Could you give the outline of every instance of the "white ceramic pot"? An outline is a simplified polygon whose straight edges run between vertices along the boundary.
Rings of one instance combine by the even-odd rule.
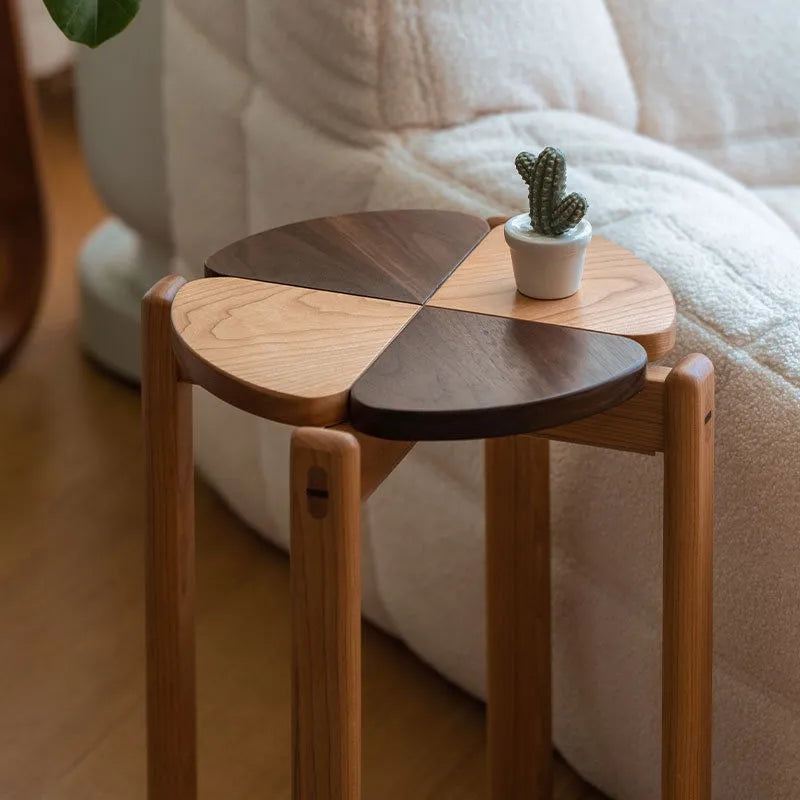
[[[513,217],[506,222],[504,228],[505,239],[510,248],[516,284],[521,293],[536,299],[558,299],[572,295],[579,289],[583,271],[586,249],[592,235],[592,226],[585,218],[574,228],[557,237],[543,236],[532,231],[529,214],[525,213]]]

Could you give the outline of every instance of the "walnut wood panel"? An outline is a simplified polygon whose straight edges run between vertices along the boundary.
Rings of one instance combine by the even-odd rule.
[[[488,440],[485,445],[487,653],[487,741],[490,800],[529,800],[552,797],[553,769],[551,734],[551,644],[549,442],[518,436]]]
[[[648,366],[644,388],[628,400],[608,410],[558,427],[537,431],[533,436],[574,443],[648,454],[662,452],[664,448],[664,382],[670,371],[668,367]]]
[[[350,386],[420,308],[416,305],[232,278],[214,278],[189,282],[177,293],[172,311],[176,350],[185,376],[228,402],[252,413],[289,424],[326,426],[345,421]]]
[[[38,306],[44,280],[46,251],[45,238],[46,233],[36,148],[38,133],[34,99],[26,78],[15,3],[10,0],[0,0],[0,126],[0,258],[0,372],[8,365],[29,330]]]
[[[146,602],[148,800],[197,800],[196,767],[195,654],[194,608],[195,565],[194,516],[194,474],[192,444],[192,387],[181,381],[171,345],[170,305],[184,280],[174,275],[163,279],[146,294],[142,306],[142,401],[145,442],[147,521],[145,552]]]
[[[354,437],[341,431],[301,428],[293,432],[291,450],[291,548],[292,656],[292,797],[296,800],[361,800],[361,633],[359,445]]]
[[[583,281],[577,294],[560,300],[533,300],[516,291],[509,249],[505,242],[502,225],[491,231],[433,296],[427,305],[497,315],[623,335],[638,341],[646,350],[650,360],[661,358],[672,349],[675,339],[676,311],[671,292],[657,272],[630,252],[598,236],[592,239],[587,252]]]
[[[230,276],[405,302],[424,303],[452,271],[488,231],[488,224],[480,218],[456,212],[425,210],[397,210],[341,215],[299,222],[256,234],[225,247],[206,261],[207,276]]]
[[[353,385],[350,400],[350,424],[359,431],[382,438],[416,441],[496,437],[551,427],[599,412],[626,400],[645,385],[646,354],[642,347],[630,339],[525,321],[425,307],[419,313]]]
[[[665,383],[664,526],[663,589],[662,800],[711,800],[712,653],[714,444],[715,404],[713,367],[706,357],[694,354],[682,359],[670,373]]]

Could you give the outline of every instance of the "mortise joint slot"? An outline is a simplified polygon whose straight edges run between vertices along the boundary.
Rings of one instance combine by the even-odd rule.
[[[318,519],[326,517],[328,509],[329,492],[328,483],[328,473],[322,467],[316,466],[312,466],[308,472],[306,493],[308,510],[312,517]]]

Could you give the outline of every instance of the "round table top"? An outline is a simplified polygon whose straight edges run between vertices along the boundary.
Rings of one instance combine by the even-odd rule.
[[[172,304],[175,349],[185,376],[232,404],[263,417],[295,425],[329,426],[347,421],[357,430],[386,439],[433,440],[502,436],[548,428],[597,413],[628,399],[644,385],[647,360],[663,357],[675,343],[675,305],[668,287],[653,269],[626,250],[595,235],[589,246],[581,289],[566,300],[535,301],[517,293],[501,225],[491,231],[482,219],[454,212],[416,210],[361,213],[311,220],[256,234],[226,247],[207,261],[207,277],[184,284]]]

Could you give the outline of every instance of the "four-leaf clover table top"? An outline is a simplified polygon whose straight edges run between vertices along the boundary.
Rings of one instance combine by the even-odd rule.
[[[517,434],[556,426],[603,411],[628,399],[644,386],[647,361],[664,357],[674,345],[676,312],[673,297],[661,277],[648,265],[623,248],[595,235],[588,249],[582,286],[575,295],[558,301],[536,301],[517,293],[502,225],[491,230],[484,220],[463,213],[414,210],[358,213],[295,223],[251,236],[222,249],[206,262],[206,278],[183,284],[171,305],[175,352],[185,375],[231,404],[270,419],[295,425],[331,426],[345,421],[361,432],[384,439],[417,440],[476,439]]]

